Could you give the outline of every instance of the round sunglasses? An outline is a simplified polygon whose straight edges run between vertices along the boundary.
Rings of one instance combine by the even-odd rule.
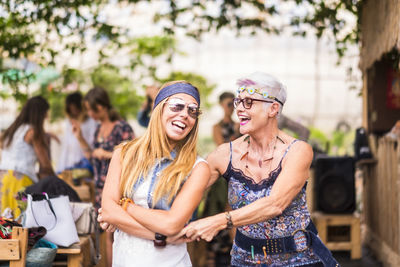
[[[273,103],[273,101],[269,100],[258,99],[250,98],[247,97],[242,99],[237,97],[235,97],[233,103],[235,108],[237,108],[242,102],[242,104],[245,109],[251,109],[252,106],[254,101],[264,102],[269,103]]]
[[[173,99],[169,99],[167,103],[169,108],[172,112],[181,112],[186,107],[187,107],[187,111],[189,116],[195,119],[199,118],[198,117],[201,113],[200,108],[195,104],[187,104],[181,99],[175,98],[171,98]]]

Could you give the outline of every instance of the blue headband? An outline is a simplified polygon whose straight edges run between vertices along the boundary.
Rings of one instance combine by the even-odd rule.
[[[161,101],[170,96],[180,93],[184,93],[189,95],[193,97],[197,102],[199,106],[200,104],[200,96],[197,89],[190,84],[184,83],[178,83],[167,86],[160,90],[155,99],[154,104],[153,110]]]

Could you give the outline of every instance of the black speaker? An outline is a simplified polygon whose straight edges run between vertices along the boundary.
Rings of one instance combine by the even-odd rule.
[[[315,209],[327,213],[350,213],[354,212],[356,205],[355,201],[354,158],[350,157],[337,157],[321,156],[316,159],[315,164],[314,189]]]

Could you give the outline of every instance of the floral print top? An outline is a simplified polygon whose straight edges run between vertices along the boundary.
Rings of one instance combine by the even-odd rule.
[[[305,229],[310,221],[310,216],[306,202],[306,184],[287,208],[278,216],[263,222],[242,226],[236,229],[244,235],[256,239],[271,239],[289,236],[297,229]],[[232,209],[237,209],[249,204],[265,196],[269,196],[273,185],[282,170],[282,161],[290,148],[297,140],[294,140],[287,148],[276,169],[272,171],[267,179],[264,179],[257,183],[250,177],[246,176],[240,169],[237,169],[232,166],[232,143],[230,143],[231,154],[229,164],[227,169],[223,176],[228,182],[228,198]],[[232,266],[298,266],[320,262],[317,256],[313,254],[312,250],[308,249],[302,252],[285,253],[272,255],[254,254],[254,258],[251,252],[238,247],[234,242],[231,253],[231,262]]]
[[[115,147],[124,141],[128,141],[134,139],[134,133],[130,125],[126,122],[122,120],[117,121],[108,137],[101,142],[95,138],[93,146],[94,149],[101,148],[107,151],[113,151]],[[101,196],[105,181],[108,170],[110,159],[102,159],[92,158],[92,162],[94,171],[95,193],[95,202],[96,208],[101,208]],[[101,125],[98,125],[95,134],[97,138]]]

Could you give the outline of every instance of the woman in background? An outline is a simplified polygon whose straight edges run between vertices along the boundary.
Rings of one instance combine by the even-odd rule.
[[[230,92],[223,92],[219,97],[219,103],[222,108],[224,112],[224,117],[218,123],[213,126],[213,139],[217,146],[218,145],[232,141],[241,136],[239,129],[239,123],[233,121],[232,116],[234,110],[234,106],[233,102],[235,95]]]
[[[94,136],[97,126],[96,121],[89,117],[84,109],[82,100],[83,100],[82,94],[79,92],[75,92],[68,95],[65,100],[65,109],[67,116],[64,125],[64,133],[62,141],[62,145],[60,155],[57,162],[57,173],[73,167],[84,158],[83,152],[78,140],[74,135],[72,130],[73,126],[71,125],[79,125],[81,129],[83,137],[88,145],[93,146]]]
[[[80,144],[86,158],[91,160],[94,171],[95,193],[95,205],[97,209],[101,207],[101,197],[108,169],[114,148],[122,142],[132,140],[134,136],[133,130],[127,122],[123,120],[112,106],[110,100],[109,96],[106,90],[100,87],[96,87],[88,91],[84,98],[83,102],[89,116],[93,119],[99,122],[96,130],[94,134],[94,141],[92,145],[87,143],[83,136],[82,130],[79,123],[73,122],[73,131]],[[112,234],[106,233],[107,266],[111,266],[112,256]]]
[[[55,175],[50,161],[49,144],[49,139],[44,130],[44,122],[48,114],[49,104],[41,95],[28,99],[18,116],[10,126],[4,132],[0,138],[0,143],[2,150],[0,165],[1,210],[2,214],[6,208],[11,208],[13,218],[17,218],[20,214],[15,196],[18,191],[34,183],[38,182],[39,179],[48,176]],[[36,174],[35,164],[39,161],[39,174]]]

